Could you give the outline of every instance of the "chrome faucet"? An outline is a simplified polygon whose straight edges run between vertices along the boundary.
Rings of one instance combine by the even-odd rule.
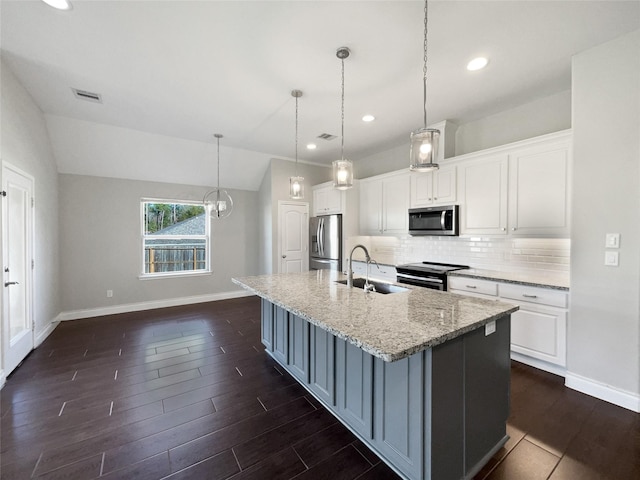
[[[350,253],[349,258],[348,270],[347,275],[347,286],[351,288],[353,287],[353,278],[352,257],[354,252],[357,248],[361,248],[365,252],[366,266],[366,272],[364,289],[365,293],[375,291],[375,286],[369,283],[369,266],[371,262],[376,263],[376,262],[372,260],[365,246],[359,244],[354,246]]]

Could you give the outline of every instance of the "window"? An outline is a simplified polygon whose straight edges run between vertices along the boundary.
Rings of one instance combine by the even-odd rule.
[[[210,222],[204,206],[200,203],[173,202],[157,200],[141,200],[142,239],[143,255],[142,276],[160,276],[209,272],[209,256],[210,243],[209,238]]]

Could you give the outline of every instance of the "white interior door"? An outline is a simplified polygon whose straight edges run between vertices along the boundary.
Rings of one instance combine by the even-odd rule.
[[[32,250],[33,222],[32,218],[33,178],[8,165],[3,163],[2,170],[2,188],[3,192],[2,209],[3,282],[2,359],[5,376],[11,373],[33,348],[33,325],[31,295],[32,277]]]
[[[279,252],[280,256],[279,267],[279,273],[288,273],[308,271],[309,267],[309,254],[308,250],[309,240],[309,219],[308,215],[310,206],[306,203],[298,203],[280,202],[279,207]]]

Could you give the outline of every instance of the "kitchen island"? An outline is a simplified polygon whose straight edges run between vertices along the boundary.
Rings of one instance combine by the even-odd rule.
[[[267,275],[232,279],[238,284],[262,298],[262,340],[267,352],[291,374],[344,424],[405,479],[449,479],[472,478],[506,441],[506,423],[509,407],[510,345],[510,314],[517,310],[517,306],[414,287],[392,294],[370,293],[338,283],[347,277],[335,271],[320,270],[298,274]]]

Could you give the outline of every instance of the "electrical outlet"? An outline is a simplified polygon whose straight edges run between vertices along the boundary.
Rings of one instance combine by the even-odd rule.
[[[496,330],[496,324],[495,320],[485,324],[485,336],[487,336],[495,332]]]
[[[605,259],[604,264],[607,266],[618,266],[619,264],[619,253],[616,251],[606,251],[605,254]]]
[[[113,297],[113,290],[109,290],[111,289],[107,290],[107,297],[109,298]]]
[[[620,244],[620,234],[618,233],[607,233],[606,235],[605,246],[607,248],[619,248]]]

